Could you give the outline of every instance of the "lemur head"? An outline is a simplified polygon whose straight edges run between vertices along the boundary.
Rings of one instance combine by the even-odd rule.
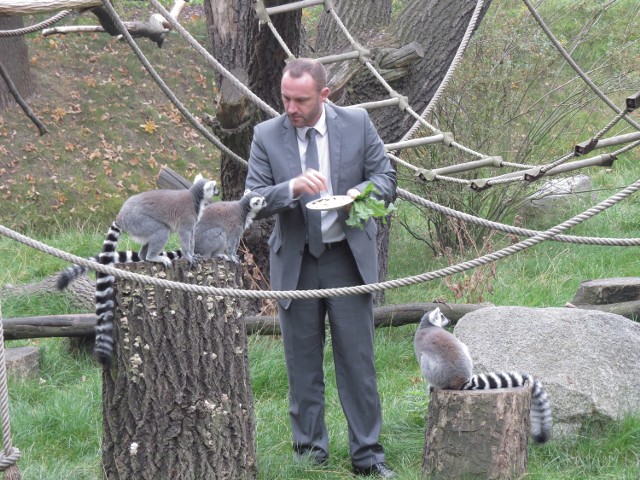
[[[245,207],[248,212],[257,213],[262,209],[267,206],[267,202],[263,196],[256,192],[253,192],[249,190],[245,190],[243,196],[243,200],[248,203],[245,203]]]
[[[419,328],[425,328],[431,326],[439,327],[444,328],[450,324],[450,320],[441,312],[439,308],[436,308],[426,313],[425,313],[420,322]]]
[[[204,183],[203,191],[203,197],[207,205],[212,202],[212,197],[220,194],[219,190],[217,186],[217,182],[213,180]],[[202,180],[206,180],[202,174],[197,174],[194,179],[194,185]]]
[[[250,199],[249,203],[250,209],[252,212],[257,212],[264,208],[267,204],[267,203],[263,196],[257,195],[255,197],[251,198]]]

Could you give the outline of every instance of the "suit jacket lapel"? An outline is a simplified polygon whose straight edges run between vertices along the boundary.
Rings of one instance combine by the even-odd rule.
[[[343,127],[333,107],[325,103],[326,108],[325,110],[326,114],[327,128],[329,136],[329,155],[331,174],[331,184],[333,185],[335,194],[340,191],[339,180],[341,157],[340,153],[342,137]]]

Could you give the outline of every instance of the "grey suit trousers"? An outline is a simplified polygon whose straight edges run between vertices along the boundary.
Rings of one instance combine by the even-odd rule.
[[[329,441],[324,418],[324,384],[323,358],[326,336],[325,315],[328,315],[339,397],[348,423],[350,451],[353,466],[368,467],[376,463],[385,461],[383,448],[378,442],[381,429],[381,409],[376,380],[373,340],[374,332],[372,294],[315,299],[293,300],[287,309],[280,307],[279,315],[289,382],[290,410],[294,449],[298,451],[310,450],[318,458],[327,458]],[[346,287],[363,284],[349,246],[346,241],[325,252],[317,259],[305,249],[297,290]]]

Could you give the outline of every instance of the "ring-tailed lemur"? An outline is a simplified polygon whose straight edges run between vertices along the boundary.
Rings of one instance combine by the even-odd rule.
[[[206,206],[200,219],[196,225],[194,253],[206,259],[211,258],[215,256],[238,262],[237,251],[242,234],[252,223],[257,213],[267,205],[263,197],[256,193],[248,192],[240,200],[215,202]],[[77,265],[72,265],[59,273],[56,286],[60,291],[67,288],[71,282],[88,272],[88,268]],[[137,251],[126,251],[114,252],[113,264],[133,263],[143,261]],[[159,253],[161,256],[165,256],[172,261],[183,257],[182,252],[179,248],[179,250]],[[99,262],[99,255],[88,258],[90,261]]]
[[[473,374],[473,365],[467,346],[443,328],[450,323],[437,307],[423,316],[414,338],[414,350],[423,375],[431,389],[476,390],[522,387],[527,381],[532,384],[531,423],[531,435],[536,442],[541,443],[548,441],[551,435],[552,419],[551,405],[548,396],[541,383],[529,375],[515,372],[495,372],[483,374]]]
[[[239,263],[237,252],[242,234],[252,223],[256,216],[266,205],[265,198],[254,192],[247,192],[240,200],[215,202],[206,207],[201,218],[195,228],[195,253],[206,259],[218,257]]]
[[[201,216],[204,206],[217,191],[216,182],[203,179],[198,179],[189,190],[156,190],[144,192],[133,196],[126,200],[108,232],[99,257],[99,263],[105,265],[114,264],[117,258],[117,245],[121,232],[126,232],[137,242],[142,245],[139,255],[142,260],[162,263],[165,267],[171,264],[171,260],[165,255],[160,255],[171,233],[178,232],[182,254],[191,264],[195,263],[194,252],[194,235],[195,225]],[[98,272],[96,276],[96,334],[94,352],[100,362],[107,367],[110,363],[113,351],[113,321],[115,305],[114,290],[115,277]]]

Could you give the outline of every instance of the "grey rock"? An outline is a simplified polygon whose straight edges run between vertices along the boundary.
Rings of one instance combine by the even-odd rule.
[[[551,399],[554,419],[553,436],[576,435],[587,422],[613,422],[627,414],[640,411],[640,324],[619,315],[597,311],[565,308],[489,307],[468,313],[458,321],[453,333],[467,345],[474,362],[474,373],[509,370],[529,373],[541,381]]]
[[[572,205],[577,203],[585,206],[590,206],[594,199],[590,177],[581,173],[575,176],[563,178],[555,178],[544,183],[536,192],[525,199],[519,213],[525,225],[535,227],[550,226],[559,221],[568,219],[567,213]]]

